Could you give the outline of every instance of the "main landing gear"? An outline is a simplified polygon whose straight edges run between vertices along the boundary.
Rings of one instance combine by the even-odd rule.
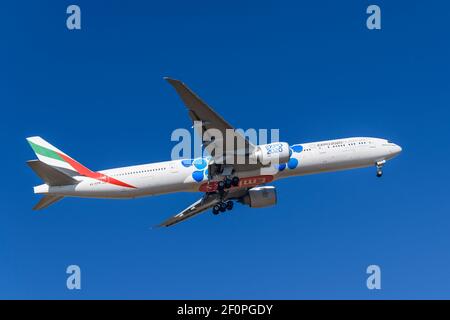
[[[227,178],[218,182],[217,189],[220,191],[231,188],[232,186],[236,186],[235,187],[239,185],[239,178],[235,176],[236,177],[231,178],[231,179],[227,177]]]
[[[386,161],[384,160],[380,161],[377,161],[376,164],[376,175],[377,177],[381,177],[383,173],[382,169],[384,164],[385,164]]]
[[[235,187],[239,186],[239,177],[235,176],[231,178],[227,177],[224,179],[218,182],[217,186],[217,190],[220,196],[220,199],[223,199],[226,190],[232,188],[230,187]],[[234,202],[230,200],[226,201],[222,201],[218,203],[213,207],[212,211],[214,215],[217,215],[222,212],[228,211],[233,209]]]
[[[214,215],[218,215],[219,213],[224,212],[228,210],[232,210],[234,205],[233,201],[229,200],[230,201],[223,201],[215,205],[214,206],[212,210],[212,211]]]

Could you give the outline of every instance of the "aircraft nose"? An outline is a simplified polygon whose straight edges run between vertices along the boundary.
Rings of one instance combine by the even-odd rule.
[[[402,149],[399,145],[395,144],[393,144],[395,145],[391,147],[391,153],[394,155],[399,155],[397,154],[401,153]]]

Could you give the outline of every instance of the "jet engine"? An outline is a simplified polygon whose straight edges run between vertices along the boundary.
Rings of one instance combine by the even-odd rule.
[[[286,163],[289,161],[290,153],[290,149],[288,143],[282,142],[277,142],[275,143],[266,144],[257,146],[257,147],[252,156],[258,162],[264,165],[273,164],[277,164]]]
[[[246,195],[240,199],[240,202],[249,206],[253,208],[259,208],[274,205],[277,203],[277,198],[276,191],[275,187],[271,186],[263,186],[261,187],[256,187],[249,189]]]

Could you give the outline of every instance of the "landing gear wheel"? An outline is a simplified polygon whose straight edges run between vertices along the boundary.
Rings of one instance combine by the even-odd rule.
[[[220,204],[219,206],[218,204],[214,206],[212,210],[212,211],[214,215],[218,215],[220,211]]]
[[[227,209],[227,203],[225,202],[221,202],[220,205],[220,212],[225,212]]]
[[[225,182],[223,181],[219,181],[217,185],[217,189],[220,191],[223,191],[225,187]]]
[[[239,185],[239,178],[235,176],[235,177],[232,178],[231,181],[232,186],[236,186],[235,187]]]
[[[227,178],[224,183],[226,189],[227,189],[231,188],[232,184],[232,180],[231,180]]]
[[[382,177],[383,173],[382,170],[377,170],[376,176],[378,177]]]
[[[234,205],[233,201],[230,200],[226,202],[226,206],[227,210],[231,210],[233,209],[233,205]]]

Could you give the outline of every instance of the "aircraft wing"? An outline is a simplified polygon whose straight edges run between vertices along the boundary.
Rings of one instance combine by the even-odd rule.
[[[192,91],[181,81],[166,77],[165,79],[173,86],[188,110],[190,118],[194,121],[201,121],[201,128],[203,132],[201,137],[204,148],[205,147],[212,143],[221,149],[223,148],[225,155],[247,154],[254,150],[255,146],[239,133],[235,133],[235,141],[233,145],[227,145],[226,140],[226,130],[229,129],[234,130],[234,128]],[[212,134],[203,135],[208,129],[218,129],[221,133],[221,140]],[[211,154],[216,163],[220,163],[218,160],[224,161],[221,163],[226,163],[226,159],[218,159],[217,155]],[[241,146],[245,146],[244,149],[236,150]],[[210,149],[212,150],[213,145]]]
[[[205,196],[194,203],[176,215],[168,219],[157,226],[158,227],[167,227],[171,226],[188,219],[212,207],[216,204],[220,202],[220,198],[216,195],[212,194],[205,194]]]

